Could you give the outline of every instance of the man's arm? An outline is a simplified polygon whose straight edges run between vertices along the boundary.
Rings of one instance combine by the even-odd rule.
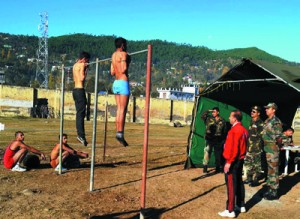
[[[77,63],[75,72],[77,75],[80,81],[83,82],[85,80],[87,73],[87,65],[86,67],[85,63]]]
[[[31,152],[36,154],[40,155],[43,160],[46,160],[46,158],[45,154],[38,150],[33,147],[31,147],[27,145],[20,141],[19,146],[26,149]]]
[[[122,52],[121,55],[121,64],[120,62],[121,66],[121,70],[120,68],[122,74],[126,73],[127,69],[127,53],[126,52]]]
[[[113,63],[111,63],[111,65],[110,72],[113,77],[115,74],[115,70],[113,66]]]

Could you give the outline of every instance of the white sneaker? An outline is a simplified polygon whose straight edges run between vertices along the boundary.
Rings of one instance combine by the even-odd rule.
[[[19,164],[17,164],[10,170],[18,172],[23,172],[28,171],[26,169],[19,166]]]
[[[61,169],[62,172],[67,171],[67,169],[63,167]],[[57,168],[56,166],[55,171],[59,171],[59,165],[57,165]]]
[[[242,213],[245,213],[246,212],[246,208],[244,207],[235,206],[235,211]]]
[[[236,217],[235,212],[234,211],[230,212],[227,210],[222,211],[224,212],[218,212],[218,216],[219,215],[223,217],[228,217],[232,218]]]

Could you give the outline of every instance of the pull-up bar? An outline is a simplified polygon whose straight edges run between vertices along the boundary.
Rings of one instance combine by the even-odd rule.
[[[145,209],[146,195],[146,190],[147,168],[148,146],[149,124],[149,115],[150,101],[151,79],[152,52],[152,45],[148,45],[148,49],[135,52],[128,54],[130,55],[134,55],[146,52],[148,52],[147,59],[146,82],[146,90],[144,124],[144,136],[143,149],[142,174],[141,197],[141,207],[140,218],[142,219],[144,218],[143,211]],[[98,91],[99,69],[99,62],[111,61],[113,59],[109,58],[100,60],[97,58],[95,62],[88,63],[87,65],[96,64],[95,78],[94,103],[94,112],[93,114],[94,118],[93,125],[92,148],[91,166],[90,183],[90,191],[94,191],[94,174],[95,152],[96,141],[97,125],[97,121]],[[64,65],[62,65],[62,75],[61,98],[61,102],[60,125],[60,146],[59,161],[60,159],[59,168],[59,174],[61,174],[62,164],[62,138],[64,122],[64,88],[65,84]]]

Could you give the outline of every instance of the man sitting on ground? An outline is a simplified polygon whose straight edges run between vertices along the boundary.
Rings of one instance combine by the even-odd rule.
[[[63,164],[65,160],[71,156],[75,156],[79,158],[87,158],[88,156],[88,154],[74,149],[67,144],[68,139],[67,134],[63,134],[62,143],[62,162]],[[50,156],[50,164],[54,169],[55,167],[55,171],[59,171],[59,157],[60,143],[57,143],[53,149]],[[67,169],[63,167],[62,166],[62,171],[66,171]]]
[[[15,140],[12,141],[7,147],[4,154],[3,159],[3,163],[5,167],[5,168],[10,169],[13,171],[22,172],[26,171],[26,168],[24,168],[20,167],[20,162],[22,162],[27,153],[30,152],[40,155],[43,160],[46,160],[45,154],[36,149],[25,144],[24,142],[25,136],[24,138],[24,133],[18,130],[15,134]]]

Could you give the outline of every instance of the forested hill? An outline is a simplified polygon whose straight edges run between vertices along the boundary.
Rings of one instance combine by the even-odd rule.
[[[205,47],[196,47],[186,44],[179,44],[160,40],[140,41],[133,41],[128,38],[128,51],[133,52],[147,49],[148,44],[153,44],[153,66],[152,89],[155,93],[157,87],[178,88],[182,85],[192,81],[196,83],[201,83],[210,82],[216,80],[219,76],[230,68],[239,63],[242,58],[250,58],[273,62],[294,64],[254,47],[250,48],[225,50],[215,51]],[[60,71],[51,66],[58,66],[63,63],[67,66],[72,66],[76,60],[79,52],[86,51],[90,53],[92,57],[92,61],[98,58],[100,59],[109,58],[115,49],[114,44],[115,36],[96,36],[84,34],[73,34],[56,37],[50,37],[48,42],[49,52],[49,88],[55,88],[59,83]],[[32,85],[35,78],[36,70],[36,65],[35,60],[38,47],[38,37],[33,36],[15,35],[0,33],[0,46],[1,50],[0,61],[0,70],[5,71],[6,79],[6,84],[25,86]],[[135,82],[139,85],[132,92],[137,95],[143,92],[143,83],[145,79],[146,64],[146,53],[133,56],[131,65],[129,69],[130,73],[130,80]],[[110,90],[110,87],[113,80],[109,74],[109,61],[100,65],[100,89]],[[87,84],[87,89],[92,91],[94,77],[90,74],[89,80]]]

